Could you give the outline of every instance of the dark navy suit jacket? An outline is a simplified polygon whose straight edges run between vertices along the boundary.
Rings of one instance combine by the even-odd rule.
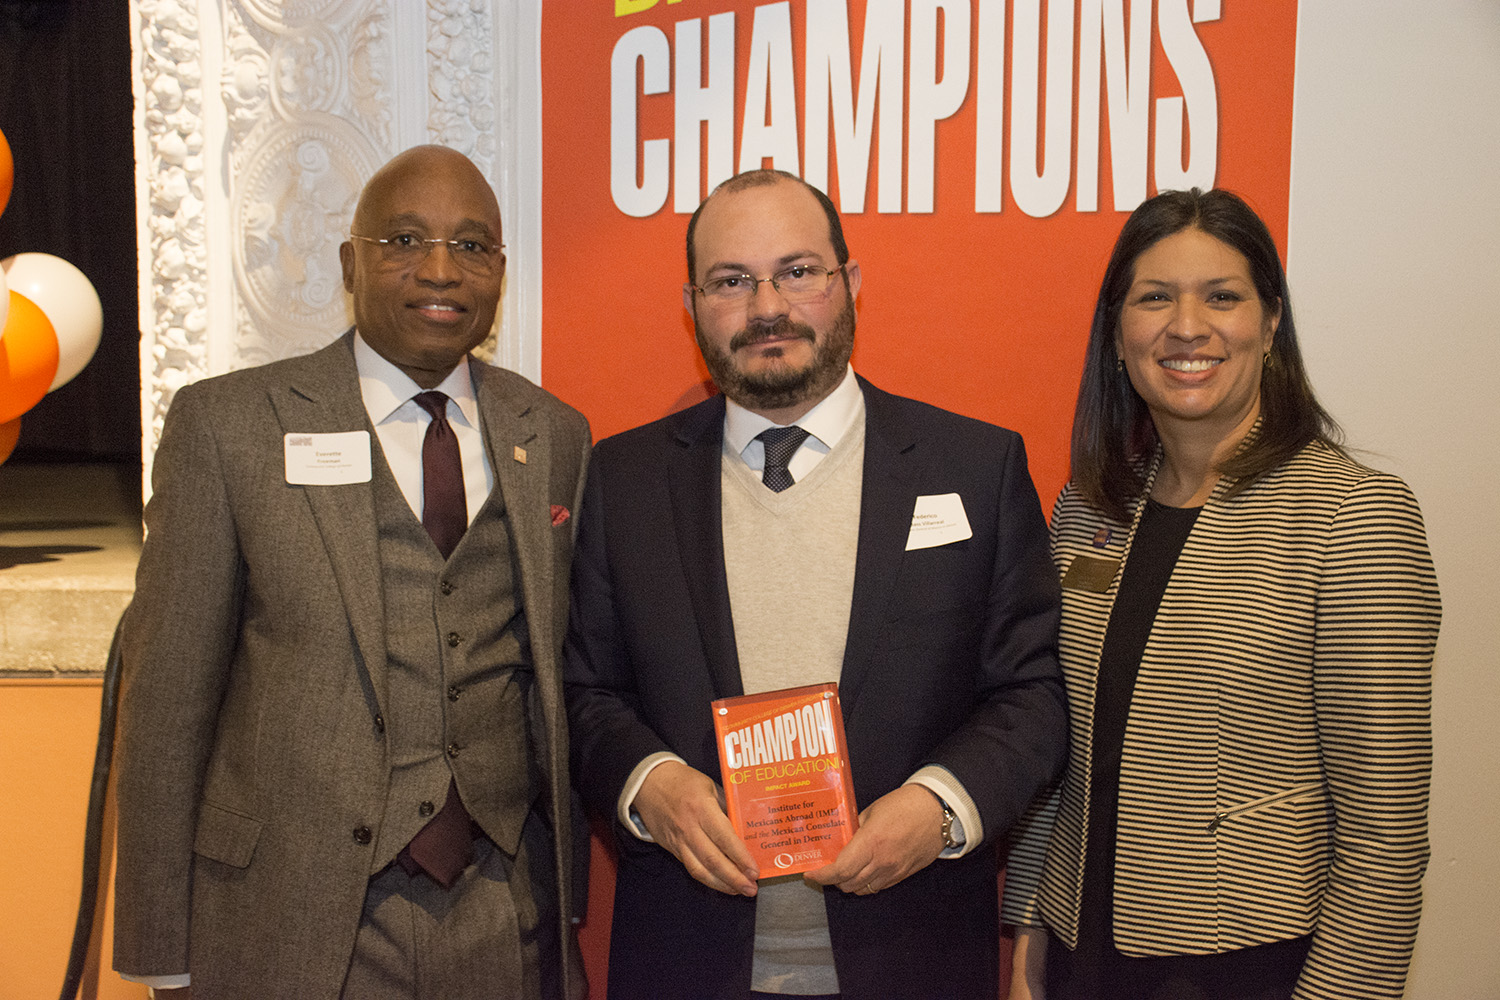
[[[1040,791],[1061,771],[1066,747],[1066,712],[1056,655],[1059,591],[1043,517],[1017,433],[880,391],[861,380],[866,406],[866,434],[856,572],[840,689],[857,803],[865,807],[931,762],[946,767],[971,795],[982,818],[985,844],[958,860],[941,860],[875,896],[825,892],[839,982],[844,998],[994,998],[998,992],[997,843]],[[599,443],[594,451],[581,508],[565,666],[575,782],[593,809],[610,817],[629,774],[648,754],[668,749],[715,778],[719,770],[709,703],[742,692],[724,563],[719,499],[724,400],[718,398]],[[694,881],[668,852],[615,826],[620,850],[609,974],[610,998],[741,997],[750,987],[755,902],[716,892]],[[959,493],[974,537],[938,547],[904,551],[918,496]]]

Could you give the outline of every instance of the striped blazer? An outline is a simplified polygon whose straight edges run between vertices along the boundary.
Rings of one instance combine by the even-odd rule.
[[[1400,998],[1420,912],[1420,883],[1428,857],[1426,818],[1431,757],[1429,681],[1441,610],[1418,503],[1400,479],[1362,467],[1319,442],[1315,444],[1231,500],[1220,486],[1201,511],[1167,585],[1141,663],[1125,731],[1118,810],[1114,935],[1119,950],[1133,956],[1208,954],[1311,934],[1314,940],[1295,995],[1299,998]],[[1036,805],[1013,839],[1005,892],[1005,920],[1046,927],[1071,948],[1077,939],[1087,823],[1092,714],[1098,662],[1120,575],[1145,503],[1136,503],[1129,527],[1108,520],[1069,486],[1057,500],[1051,524],[1054,562],[1065,580],[1060,650],[1072,718],[1070,764],[1060,786]]]

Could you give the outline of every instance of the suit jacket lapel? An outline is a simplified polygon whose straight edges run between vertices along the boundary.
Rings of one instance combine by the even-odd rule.
[[[328,554],[361,656],[368,669],[376,699],[383,703],[385,651],[382,588],[372,482],[356,484],[302,487]],[[303,359],[284,386],[271,390],[271,402],[284,433],[332,433],[364,429],[370,432],[372,455],[378,444],[364,407],[351,347],[351,335],[347,334],[332,345]]]
[[[849,627],[840,679],[840,696],[847,716],[856,700],[874,652],[890,616],[890,602],[903,560],[918,488],[921,461],[915,433],[900,417],[888,395],[860,378],[866,409],[865,448],[856,564]]]
[[[521,606],[525,609],[534,660],[553,648],[553,552],[549,533],[552,529],[547,489],[550,482],[551,444],[547,422],[537,419],[529,403],[519,405],[500,391],[497,379],[489,378],[484,362],[470,360],[483,433],[497,489],[506,509],[519,572]],[[550,654],[540,666],[553,665]]]
[[[533,740],[549,785],[548,799],[553,827],[559,830],[556,860],[560,891],[567,892],[566,880],[572,870],[571,851],[564,831],[568,764],[561,735],[567,722],[563,703],[561,666],[556,655],[561,639],[554,634],[558,613],[554,532],[570,530],[552,526],[549,494],[552,452],[550,425],[530,404],[505,394],[499,373],[483,362],[470,360],[485,445],[494,475],[494,489],[504,503],[519,579],[515,581],[529,636],[534,677]]]
[[[668,463],[668,479],[677,544],[684,570],[691,602],[716,698],[743,694],[724,561],[721,504],[721,460],[725,406],[722,396],[718,396],[681,414],[669,430],[673,437]]]

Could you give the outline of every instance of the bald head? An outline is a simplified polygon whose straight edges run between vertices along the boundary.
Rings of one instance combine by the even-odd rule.
[[[407,150],[397,155],[375,172],[361,193],[354,217],[354,230],[363,234],[380,217],[387,201],[411,188],[418,189],[440,178],[450,180],[470,189],[475,197],[475,207],[484,218],[477,220],[492,225],[497,241],[501,231],[500,210],[493,191],[484,176],[468,157],[454,149],[436,145],[422,145]]]
[[[425,388],[436,387],[489,333],[497,310],[505,269],[500,211],[493,191],[481,172],[466,156],[450,148],[428,145],[404,151],[378,170],[366,185],[357,204],[350,240],[339,248],[345,287],[352,295],[357,331],[367,344]]]
[[[805,190],[818,204],[827,219],[829,241],[833,247],[836,261],[841,264],[848,260],[849,253],[837,209],[825,193],[796,175],[785,171],[772,169],[756,169],[737,174],[722,182],[703,200],[690,218],[686,233],[686,252],[689,282],[697,282],[698,247],[695,239],[701,218],[716,199],[754,188],[790,183]]]

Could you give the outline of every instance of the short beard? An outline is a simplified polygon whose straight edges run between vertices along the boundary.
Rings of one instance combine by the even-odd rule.
[[[852,297],[837,317],[820,346],[812,328],[784,317],[771,324],[750,325],[731,338],[727,353],[704,338],[695,318],[695,337],[713,381],[723,395],[748,409],[762,411],[786,409],[824,398],[837,386],[847,369],[852,354],[856,317]],[[790,336],[800,337],[814,345],[814,357],[806,367],[796,370],[786,369],[750,374],[736,366],[734,356],[737,351],[766,339],[784,338]]]

